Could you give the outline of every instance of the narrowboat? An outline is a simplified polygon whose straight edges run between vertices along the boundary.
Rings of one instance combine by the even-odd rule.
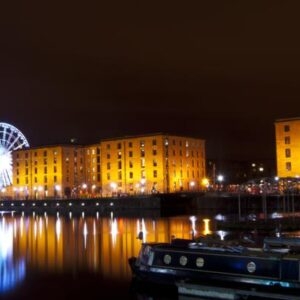
[[[129,259],[129,263],[131,267],[134,278],[140,281],[153,283],[177,285],[184,282],[192,284],[211,284],[226,287],[244,287],[250,290],[262,288],[274,291],[280,290],[284,294],[294,293],[296,295],[300,295],[300,238],[271,237],[264,239],[262,244],[258,246],[251,241],[234,242],[226,242],[204,237],[197,240],[185,240],[175,239],[170,243],[147,243],[143,244],[138,257]]]

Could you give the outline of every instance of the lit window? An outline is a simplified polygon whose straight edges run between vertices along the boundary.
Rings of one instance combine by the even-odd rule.
[[[290,137],[288,136],[286,137],[285,138],[285,144],[290,144]]]

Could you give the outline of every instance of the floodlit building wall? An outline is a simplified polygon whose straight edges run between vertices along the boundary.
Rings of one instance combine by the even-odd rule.
[[[277,168],[277,176],[285,178],[286,177],[296,177],[300,176],[300,118],[294,118],[292,119],[285,119],[277,120],[275,124],[276,138],[276,146]]]

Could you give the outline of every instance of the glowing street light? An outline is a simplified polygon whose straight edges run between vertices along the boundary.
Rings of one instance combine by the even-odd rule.
[[[196,183],[193,181],[191,181],[190,184],[191,187],[194,187]]]
[[[114,191],[117,187],[117,184],[114,182],[113,181],[110,185],[110,186]]]
[[[59,185],[55,185],[55,189],[57,192],[61,191],[61,186]]]
[[[217,181],[221,183],[224,181],[224,176],[220,174],[220,175],[217,176]]]
[[[202,183],[203,186],[208,187],[209,185],[209,180],[207,178],[203,178],[201,183]]]

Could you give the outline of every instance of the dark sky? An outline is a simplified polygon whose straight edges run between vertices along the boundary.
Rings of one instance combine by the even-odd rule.
[[[104,137],[163,131],[172,133],[196,135],[208,139],[208,157],[240,159],[265,159],[274,157],[274,135],[273,120],[279,117],[300,116],[300,34],[299,1],[228,1],[171,1],[167,0],[153,1],[102,0],[92,1],[28,1],[6,1],[10,7],[1,5],[0,22],[0,120],[12,123],[21,129],[33,145],[62,142],[76,136],[81,142],[94,141]]]

